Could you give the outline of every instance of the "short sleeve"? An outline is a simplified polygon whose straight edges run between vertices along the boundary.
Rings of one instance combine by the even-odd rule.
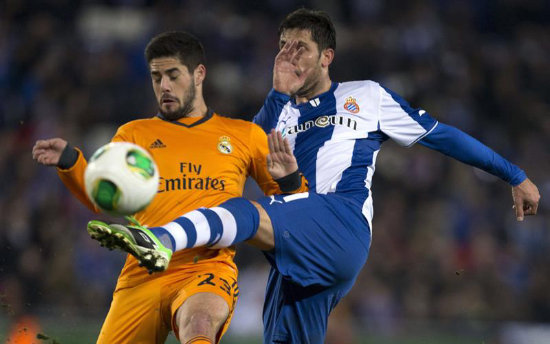
[[[425,110],[412,108],[404,99],[394,92],[380,85],[379,120],[380,130],[402,146],[411,146],[421,139],[437,126],[438,122],[429,115]]]

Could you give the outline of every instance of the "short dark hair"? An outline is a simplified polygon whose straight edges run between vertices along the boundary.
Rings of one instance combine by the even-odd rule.
[[[145,48],[145,57],[148,64],[155,58],[168,57],[177,57],[181,63],[187,67],[189,72],[192,73],[199,64],[205,64],[205,56],[203,47],[200,41],[194,36],[186,32],[178,31],[171,31],[162,33],[152,38]]]
[[[336,34],[334,26],[328,14],[322,11],[313,10],[304,8],[301,8],[287,15],[280,25],[278,33],[280,37],[283,32],[288,29],[305,29],[310,30],[313,41],[317,43],[320,51],[329,48],[336,50]]]

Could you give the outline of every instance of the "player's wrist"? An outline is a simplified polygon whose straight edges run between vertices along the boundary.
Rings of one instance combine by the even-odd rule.
[[[290,99],[291,92],[284,87],[275,83],[274,83],[272,89],[268,95],[269,96],[274,96],[282,99],[286,101]]]
[[[518,168],[518,170],[509,182],[512,187],[515,187],[519,185],[524,182],[527,178],[527,177],[526,173],[522,170]]]
[[[68,143],[67,143],[66,147],[65,147],[60,156],[59,160],[57,164],[57,167],[61,169],[68,169],[72,167],[77,162],[78,158],[78,151],[72,146]]]
[[[274,87],[273,89],[276,93],[277,95],[282,97],[285,96],[290,98],[290,91],[286,90],[284,90],[281,88]]]
[[[275,181],[279,186],[282,192],[288,193],[297,190],[301,185],[301,174],[299,170],[297,169],[296,171],[290,174],[280,178],[275,179]]]

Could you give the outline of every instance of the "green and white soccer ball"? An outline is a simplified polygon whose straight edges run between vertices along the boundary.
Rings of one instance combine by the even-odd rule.
[[[152,200],[157,192],[159,180],[159,174],[157,166],[151,155],[143,148],[135,144],[127,142],[113,142],[103,146],[96,151],[90,159],[84,175],[85,186],[88,197],[99,209],[114,215],[131,215],[145,208]]]

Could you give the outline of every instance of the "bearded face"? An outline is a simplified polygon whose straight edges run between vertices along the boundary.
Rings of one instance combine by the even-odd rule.
[[[168,120],[174,121],[186,116],[193,110],[197,90],[194,80],[193,74],[189,72],[187,66],[183,65],[179,59],[175,57],[154,58],[150,63],[150,68],[153,87],[158,104],[160,113]]]
[[[174,121],[187,116],[193,109],[193,105],[196,93],[196,87],[192,82],[188,87],[183,94],[183,99],[179,99],[169,94],[162,95],[159,104],[159,111],[163,116],[166,120]]]

